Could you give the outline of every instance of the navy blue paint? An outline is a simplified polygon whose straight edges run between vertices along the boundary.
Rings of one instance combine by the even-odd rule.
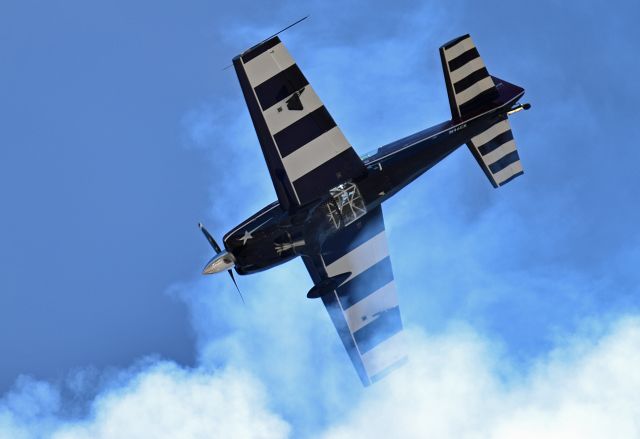
[[[337,155],[298,179],[294,183],[297,192],[302,204],[308,203],[327,195],[329,189],[342,183],[346,180],[355,179],[363,175],[365,171],[364,165],[356,153],[352,148],[349,148]]]
[[[289,126],[280,131],[273,136],[280,152],[283,158],[289,155],[308,143],[336,126],[335,122],[325,107],[321,107],[311,112]]]
[[[245,64],[270,49],[274,47],[282,41],[276,36],[261,43],[260,43],[244,52],[241,56]]]
[[[484,67],[478,70],[477,70],[454,84],[454,91],[458,94],[470,87],[479,81],[489,76],[488,70]]]
[[[457,57],[449,61],[448,66],[449,64],[449,70],[452,72],[463,66],[470,61],[480,56],[478,50],[474,47],[464,52]]]
[[[499,96],[498,92],[494,86],[484,91],[479,94],[472,99],[459,106],[459,108],[463,118],[467,118],[474,114],[479,113],[493,106],[495,101]]]
[[[328,265],[366,242],[383,231],[385,230],[381,207],[377,207],[369,212],[363,217],[328,238],[322,248],[324,263]]]
[[[496,149],[505,143],[509,141],[514,139],[512,131],[509,130],[505,132],[498,135],[484,145],[478,147],[480,154],[485,155]]]
[[[378,345],[403,329],[399,307],[397,306],[383,311],[372,321],[353,333],[354,338],[361,354],[368,352]]]
[[[525,171],[521,171],[513,175],[501,183],[500,184],[499,186],[503,186],[511,181],[517,177],[523,175]]]
[[[269,108],[279,102],[308,84],[307,80],[300,70],[296,63],[282,71],[255,87],[255,91],[263,111]]]
[[[469,33],[464,35],[460,36],[453,39],[441,46],[441,49],[449,49],[454,46],[458,43],[465,39],[470,37]]]
[[[390,257],[388,256],[353,278],[337,290],[341,305],[344,309],[348,308],[376,291],[390,282],[394,279]]]
[[[506,155],[497,161],[489,165],[490,171],[495,174],[508,166],[513,163],[519,160],[519,156],[517,151],[513,151]]]

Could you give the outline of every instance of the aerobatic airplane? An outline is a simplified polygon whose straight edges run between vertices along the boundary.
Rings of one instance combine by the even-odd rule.
[[[530,106],[517,104],[525,90],[489,74],[470,36],[464,34],[439,48],[452,116],[450,120],[398,140],[360,158],[350,144],[279,38],[274,36],[236,56],[233,63],[278,198],[226,234],[222,250],[204,227],[200,227],[217,254],[204,266],[203,275],[228,271],[235,282],[231,268],[241,275],[262,271],[301,256],[314,284],[306,297],[321,299],[363,384],[368,386],[404,362],[406,355],[402,342],[402,323],[386,238],[381,204],[465,143],[494,188],[501,186],[523,173],[507,116]]]

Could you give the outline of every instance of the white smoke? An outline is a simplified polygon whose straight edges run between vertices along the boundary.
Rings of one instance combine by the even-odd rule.
[[[563,341],[546,356],[527,366],[524,372],[504,358],[500,348],[467,327],[454,327],[445,335],[431,337],[418,330],[408,330],[411,361],[404,367],[362,393],[346,411],[332,413],[332,422],[306,436],[330,439],[359,437],[380,438],[394,437],[409,438],[596,438],[609,437],[635,439],[640,435],[640,318],[627,317],[617,321],[599,335],[587,332]],[[298,423],[294,417],[314,407],[301,407],[287,417],[275,410],[272,399],[281,389],[270,388],[238,365],[216,370],[184,369],[167,362],[157,362],[106,389],[93,400],[88,416],[81,419],[65,419],[57,414],[60,404],[55,388],[43,383],[24,383],[20,391],[5,396],[0,402],[0,438],[46,438],[58,439],[95,438],[284,438],[301,436],[291,425]],[[320,381],[335,371],[312,370]],[[305,399],[304,388],[299,388],[301,400]]]
[[[269,439],[288,437],[289,425],[268,408],[268,399],[261,383],[249,374],[235,368],[209,372],[185,369],[168,362],[159,362],[137,373],[119,385],[106,389],[92,401],[90,413],[84,420],[65,420],[54,417],[57,404],[47,404],[50,399],[57,399],[56,389],[41,383],[32,383],[32,388],[21,395],[13,395],[24,400],[17,406],[6,399],[0,410],[0,437],[13,438],[49,437],[55,439],[93,438],[97,439],[118,438],[193,438],[204,437]],[[40,387],[35,393],[33,386]]]
[[[506,368],[504,361],[492,346],[472,332],[463,332],[435,338],[414,332],[411,363],[402,371],[391,376],[374,389],[350,414],[344,423],[331,428],[320,437],[330,439],[358,437],[447,438],[491,438],[495,439],[520,438],[640,438],[640,338],[640,318],[620,320],[607,335],[595,339],[576,338],[530,366],[530,373],[519,374],[513,369]]]

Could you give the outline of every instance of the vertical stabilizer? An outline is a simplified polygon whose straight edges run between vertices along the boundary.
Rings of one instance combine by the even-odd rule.
[[[447,43],[440,48],[440,52],[453,120],[464,120],[477,113],[491,106],[494,100],[499,96],[494,79],[490,75],[471,38],[468,34],[457,38]]]

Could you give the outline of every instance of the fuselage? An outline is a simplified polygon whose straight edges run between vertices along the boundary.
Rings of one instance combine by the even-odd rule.
[[[388,144],[362,157],[367,171],[360,177],[330,191],[326,197],[291,211],[283,210],[277,201],[270,204],[224,235],[224,247],[235,256],[235,268],[238,274],[246,274],[262,271],[285,262],[300,255],[321,253],[322,244],[328,236],[378,206],[471,139],[483,131],[507,111],[513,102],[509,101],[500,107],[461,122],[447,121]]]

